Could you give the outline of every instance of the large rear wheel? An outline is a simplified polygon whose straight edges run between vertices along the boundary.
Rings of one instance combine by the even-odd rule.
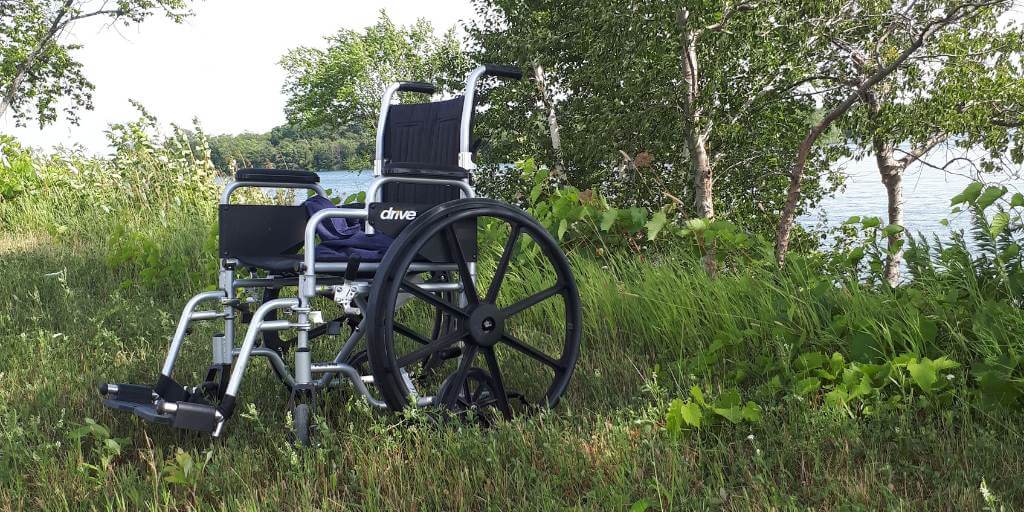
[[[555,406],[567,389],[579,355],[582,325],[578,291],[567,259],[550,233],[524,211],[490,199],[462,199],[437,206],[406,227],[394,242],[375,275],[368,306],[368,357],[375,384],[391,410],[401,410],[409,405],[438,406],[457,412],[468,409],[491,408],[507,418],[520,408]],[[442,248],[449,262],[441,284],[434,274],[412,271],[413,265],[422,263],[421,251],[429,245]]]

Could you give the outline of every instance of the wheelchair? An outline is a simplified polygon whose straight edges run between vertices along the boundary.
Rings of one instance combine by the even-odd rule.
[[[549,231],[523,210],[499,201],[475,197],[471,172],[476,168],[471,140],[477,85],[484,76],[520,80],[522,71],[508,66],[480,65],[467,76],[464,93],[449,100],[396,104],[395,93],[434,95],[434,84],[404,81],[387,87],[380,104],[373,174],[363,204],[333,205],[315,172],[242,168],[226,186],[219,203],[219,279],[217,289],[196,294],[184,305],[159,375],[154,385],[105,383],[98,386],[104,405],[155,422],[220,437],[238,405],[249,364],[254,356],[264,358],[287,390],[295,442],[308,444],[314,415],[333,387],[347,387],[374,409],[400,411],[410,408],[426,408],[489,421],[556,405],[567,389],[579,356],[582,326],[580,298],[568,260]],[[212,360],[203,382],[192,387],[179,384],[172,376],[178,357],[195,325],[213,321]],[[303,205],[237,204],[231,198],[242,188],[307,190],[310,197]],[[329,357],[314,363],[314,351]]]

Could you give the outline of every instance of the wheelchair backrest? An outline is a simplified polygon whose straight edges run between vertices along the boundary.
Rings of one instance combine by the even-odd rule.
[[[449,100],[423,103],[392,105],[389,110],[385,122],[382,158],[393,168],[399,165],[449,166],[454,167],[458,166],[459,141],[459,132],[464,101],[463,95]]]
[[[390,105],[384,121],[381,174],[385,176],[401,176],[444,180],[468,178],[468,172],[458,166],[459,144],[461,119],[465,98],[461,96],[448,100],[423,103]],[[380,201],[390,203],[413,203],[424,206],[431,206],[460,198],[459,189],[449,185],[433,184],[390,183],[383,187]]]

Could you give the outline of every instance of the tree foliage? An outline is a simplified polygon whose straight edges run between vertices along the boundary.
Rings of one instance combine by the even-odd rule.
[[[328,48],[301,47],[290,50],[280,61],[288,76],[283,91],[287,96],[286,113],[290,122],[304,128],[342,128],[354,123],[360,123],[372,132],[384,89],[395,81],[425,81],[434,83],[447,92],[458,90],[469,66],[453,29],[438,37],[429,21],[422,19],[408,27],[396,26],[382,10],[378,22],[362,31],[344,29],[326,39]],[[414,94],[402,100],[416,101]]]
[[[139,23],[158,12],[179,23],[187,14],[188,0],[119,0],[115,2],[94,0],[0,0],[0,103],[0,117],[10,111],[20,126],[34,119],[41,127],[56,121],[61,111],[73,124],[78,122],[78,109],[91,109],[93,85],[85,76],[82,64],[76,60],[74,54],[81,46],[61,41],[75,22],[91,18],[103,18],[111,25],[120,24],[126,26]]]
[[[683,135],[695,118],[686,114],[683,66],[683,36],[679,16],[683,8],[690,9],[688,27],[705,31],[697,56],[702,71],[694,108],[702,112],[694,128],[706,133],[706,145],[715,174],[714,186],[722,214],[755,227],[782,207],[786,154],[795,143],[799,129],[814,113],[815,103],[790,93],[806,71],[801,30],[808,30],[800,20],[807,16],[805,9],[768,3],[730,15],[729,4],[622,0],[565,2],[510,0],[477,0],[478,19],[467,27],[475,42],[474,59],[481,61],[498,61],[528,67],[535,61],[544,64],[557,101],[567,182],[581,189],[599,187],[612,199],[624,205],[659,206],[674,197],[684,205],[683,212],[691,217],[694,193],[687,142]],[[528,153],[550,155],[541,103],[534,87],[526,84],[516,88],[504,87],[494,91],[481,121],[486,134],[501,141],[502,149],[493,153],[515,157]],[[818,177],[827,172],[828,158],[821,158],[812,173]],[[812,189],[803,197],[810,206],[825,190]],[[728,29],[715,27],[729,14]]]
[[[324,170],[363,169],[369,166],[367,158],[372,151],[372,146],[367,146],[365,130],[360,124],[353,124],[343,130],[335,131],[322,128],[313,130],[300,128],[286,123],[265,133],[244,133],[236,135],[220,135],[211,137],[209,141],[212,162],[222,173],[245,167]]]

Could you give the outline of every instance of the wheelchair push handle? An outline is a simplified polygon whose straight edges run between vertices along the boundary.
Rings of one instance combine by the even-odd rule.
[[[523,77],[523,71],[517,67],[511,66],[492,64],[485,64],[484,67],[486,75],[494,76],[516,80],[521,80]]]
[[[436,86],[433,84],[425,82],[399,82],[397,90],[401,92],[412,92],[426,94],[434,94],[436,91]]]

